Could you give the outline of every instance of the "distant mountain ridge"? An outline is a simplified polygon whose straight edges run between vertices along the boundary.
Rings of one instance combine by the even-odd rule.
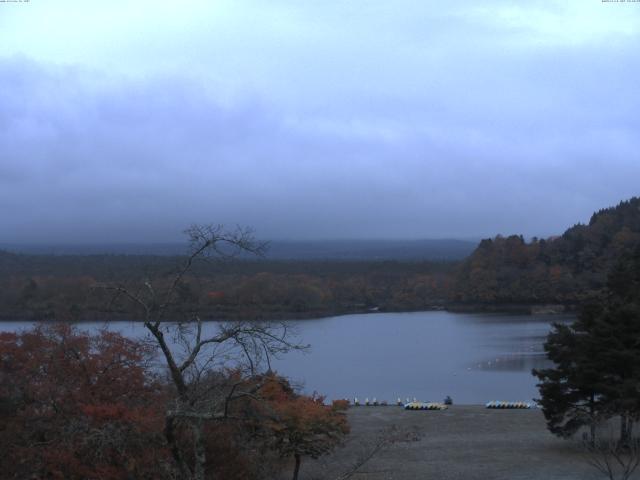
[[[276,241],[270,242],[270,247],[267,253],[267,258],[293,260],[297,259],[310,260],[314,259],[355,260],[460,260],[467,257],[475,248],[477,242],[468,240],[446,239],[426,239],[422,240],[333,240],[300,242],[302,241]]]
[[[565,231],[563,235],[545,240],[536,238],[526,243],[522,236],[515,235],[482,240],[474,252],[461,265],[455,278],[452,300],[457,303],[484,304],[503,304],[544,303],[577,304],[598,296],[604,287],[607,275],[614,264],[622,255],[630,252],[640,245],[640,198],[634,197],[613,207],[602,209],[592,215],[588,225],[577,224]]]
[[[469,240],[445,239],[424,239],[422,240],[336,240],[294,241],[278,240],[270,241],[265,258],[271,260],[421,260],[443,261],[460,260],[468,256],[476,248],[477,242]],[[185,244],[175,243],[141,244],[125,244],[79,245],[32,245],[0,244],[0,249],[12,252],[41,255],[152,255],[169,256],[185,254]]]

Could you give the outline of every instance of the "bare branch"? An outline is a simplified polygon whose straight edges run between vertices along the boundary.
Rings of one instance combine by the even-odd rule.
[[[143,308],[145,312],[145,316],[148,320],[151,314],[151,311],[149,305],[137,295],[133,293],[128,289],[121,285],[102,284],[98,284],[92,287],[95,290],[100,290],[111,291],[115,293],[112,297],[110,304],[111,307],[115,301],[121,295],[123,295],[131,301],[137,305]]]
[[[336,478],[336,480],[347,480],[351,478],[355,475],[361,473],[361,469],[383,450],[397,443],[401,443],[418,441],[421,438],[417,431],[411,430],[400,430],[397,426],[393,425],[380,431],[376,437],[370,442],[363,445],[364,447],[362,454],[357,458],[347,471]]]
[[[583,448],[585,455],[585,462],[611,480],[628,480],[638,468],[640,465],[640,439],[636,438],[632,439],[628,444],[623,445],[611,437],[595,442],[589,441],[583,443]]]
[[[202,322],[199,316],[196,317],[197,329],[196,338],[195,338],[193,347],[189,356],[180,366],[179,369],[182,372],[192,365],[195,361],[201,349],[203,344],[201,340],[202,328]]]
[[[138,290],[121,285],[100,285],[102,289],[113,292],[111,307],[119,297],[124,297],[135,306],[144,310],[144,325],[159,348],[177,394],[174,405],[166,411],[165,435],[174,459],[183,478],[198,480],[204,479],[205,450],[203,446],[204,422],[230,418],[229,405],[242,398],[260,400],[257,394],[263,383],[254,379],[247,384],[240,373],[240,381],[230,385],[230,378],[223,369],[231,367],[242,373],[240,366],[248,366],[252,377],[257,373],[264,358],[271,369],[270,358],[294,349],[306,348],[292,342],[289,337],[290,333],[286,324],[277,325],[245,322],[218,323],[214,334],[206,330],[197,310],[187,312],[189,322],[170,320],[185,304],[181,295],[181,289],[192,276],[196,263],[210,256],[221,259],[233,258],[243,253],[263,255],[268,244],[255,242],[252,230],[240,227],[228,232],[222,225],[193,225],[185,231],[189,240],[189,252],[180,267],[161,278],[141,280]],[[193,451],[186,452],[184,445],[178,444],[178,428],[186,427],[191,431]]]

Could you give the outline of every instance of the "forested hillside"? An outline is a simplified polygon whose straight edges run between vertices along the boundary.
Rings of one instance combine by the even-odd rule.
[[[588,225],[576,225],[568,229],[562,236],[545,239],[534,239],[527,243],[522,236],[499,237],[482,241],[472,255],[462,263],[455,280],[452,302],[466,304],[523,304],[554,303],[572,305],[597,296],[604,286],[607,274],[617,259],[640,243],[640,198],[635,197],[614,207],[603,209],[593,214]]]

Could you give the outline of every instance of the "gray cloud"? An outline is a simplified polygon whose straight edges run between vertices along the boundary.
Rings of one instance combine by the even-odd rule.
[[[544,2],[530,4],[531,10],[501,9],[499,1],[484,10],[466,4],[447,11],[399,9],[399,13],[369,10],[362,20],[346,7],[343,13],[354,22],[339,22],[337,5],[299,8],[278,1],[283,18],[270,18],[240,42],[230,30],[179,38],[185,45],[199,40],[207,48],[179,53],[166,51],[169,69],[155,69],[143,64],[136,75],[126,74],[127,67],[109,71],[90,62],[52,62],[28,54],[0,57],[0,208],[4,214],[0,242],[165,241],[179,239],[179,232],[193,221],[253,225],[261,238],[471,237],[513,233],[542,236],[560,232],[577,221],[587,221],[592,211],[638,193],[640,166],[638,69],[637,54],[628,40],[638,35],[607,17],[590,38],[582,28],[557,26],[558,5],[550,9]],[[589,27],[592,17],[578,19]]]

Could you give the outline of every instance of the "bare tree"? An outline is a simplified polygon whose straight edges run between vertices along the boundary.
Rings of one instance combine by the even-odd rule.
[[[354,461],[345,472],[338,476],[335,480],[349,480],[357,474],[365,473],[361,471],[369,462],[384,450],[396,444],[419,441],[421,436],[417,430],[411,430],[401,429],[394,425],[382,430],[369,442],[365,442],[360,445],[360,452]]]
[[[636,438],[631,438],[628,442],[622,443],[615,439],[611,435],[607,438],[602,438],[594,442],[590,440],[583,442],[583,446],[586,462],[599,472],[606,478],[610,480],[629,480],[640,465],[640,439]]]
[[[250,230],[238,228],[232,231],[225,230],[223,226],[195,225],[185,231],[189,238],[190,250],[183,263],[172,273],[161,278],[145,278],[133,285],[117,284],[99,285],[100,289],[111,292],[111,305],[118,301],[142,314],[144,325],[154,344],[158,347],[176,393],[175,399],[166,411],[165,435],[178,470],[179,478],[201,480],[205,478],[206,455],[204,429],[206,422],[229,418],[231,403],[241,398],[254,397],[261,387],[260,381],[245,382],[246,376],[255,374],[273,356],[303,347],[292,342],[287,325],[283,323],[238,321],[230,322],[203,323],[197,308],[187,308],[182,293],[186,276],[192,274],[195,265],[209,258],[230,258],[242,253],[261,255],[266,246],[256,242]],[[192,451],[186,451],[178,433],[183,426],[190,432]],[[231,368],[245,375],[223,375],[224,368]],[[171,318],[178,313],[185,316],[179,319]]]
[[[352,438],[342,447],[349,450],[349,457],[353,459],[346,462],[330,457],[316,466],[316,473],[309,477],[315,480],[348,480],[354,478],[364,478],[368,475],[382,473],[378,470],[370,471],[364,470],[371,462],[383,452],[394,445],[419,441],[422,437],[418,429],[403,429],[393,424],[380,430],[372,436],[364,438]]]

